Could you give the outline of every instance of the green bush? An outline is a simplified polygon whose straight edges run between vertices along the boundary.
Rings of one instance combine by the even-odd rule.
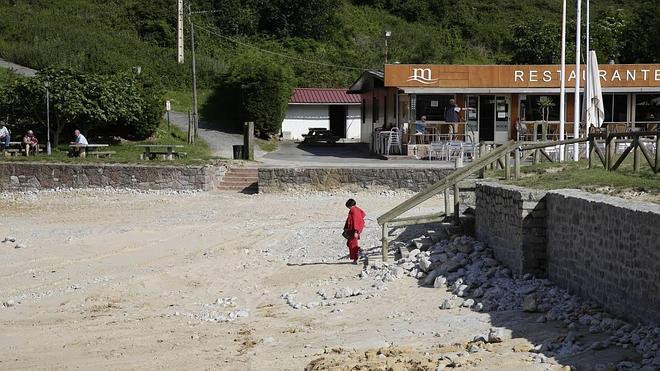
[[[252,53],[247,53],[238,57],[230,69],[229,73],[222,77],[220,83],[202,108],[202,115],[209,117],[224,117],[223,123],[224,129],[241,129],[243,122],[254,121],[256,135],[263,138],[279,134],[293,87],[293,73],[289,67]]]

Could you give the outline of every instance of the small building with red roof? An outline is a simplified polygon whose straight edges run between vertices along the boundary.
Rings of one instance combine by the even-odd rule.
[[[330,130],[341,138],[351,141],[359,141],[361,129],[361,96],[347,93],[347,89],[323,88],[295,88],[290,100],[285,118],[282,124],[282,137],[286,140],[303,140],[303,134],[307,134],[310,128],[325,128]]]

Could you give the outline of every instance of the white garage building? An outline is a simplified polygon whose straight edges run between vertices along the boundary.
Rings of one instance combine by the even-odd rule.
[[[289,103],[286,115],[282,125],[282,135],[284,140],[303,140],[303,134],[307,133],[309,128],[327,128],[340,137],[350,141],[359,141],[361,132],[361,95],[347,94],[347,89],[313,88],[296,88]]]

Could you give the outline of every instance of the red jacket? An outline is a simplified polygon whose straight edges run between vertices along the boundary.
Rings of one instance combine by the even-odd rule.
[[[364,217],[365,219],[366,214],[363,210],[356,206],[353,206],[349,211],[347,219],[345,223],[344,229],[349,229],[347,230],[358,232],[358,234],[361,234],[364,228],[365,224]]]

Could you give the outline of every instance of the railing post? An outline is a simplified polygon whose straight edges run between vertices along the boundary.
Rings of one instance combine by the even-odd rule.
[[[614,152],[616,148],[616,142],[614,138],[608,135],[607,139],[606,140],[606,160],[607,168],[608,172],[612,168],[613,164]]]
[[[485,145],[484,143],[480,143],[479,146],[479,158],[483,158],[481,157],[484,156]],[[485,167],[484,168],[483,166],[479,172],[478,178],[483,179],[485,176]]]
[[[655,163],[655,167],[654,172],[658,173],[659,171],[660,173],[660,129],[656,134],[656,144]]]
[[[389,249],[388,242],[388,225],[389,224],[385,223],[382,226],[382,240],[381,238],[382,244],[382,260],[383,262],[387,262],[388,258],[388,253]]]
[[[511,176],[510,172],[510,155],[511,154],[507,153],[503,156],[504,167],[505,175],[505,180],[509,180]]]
[[[514,149],[514,172],[515,180],[517,180],[520,178],[521,154],[520,147],[518,147]]]
[[[639,147],[639,138],[637,135],[633,140],[631,144],[631,145],[635,146],[633,148],[633,171],[637,173],[640,169],[640,151],[641,151]]]
[[[594,148],[595,142],[594,138],[590,136],[589,138],[588,145],[588,149],[587,153],[588,159],[588,168],[591,169],[592,169],[593,164],[592,159],[593,161]]]
[[[571,145],[564,145],[559,147],[563,147],[564,154],[563,159],[564,157],[564,162],[567,162],[569,158],[570,146],[573,146]],[[560,156],[560,161],[558,162],[561,162],[561,158]]]
[[[534,152],[533,161],[533,165],[535,165],[539,163],[540,161],[540,151],[539,149],[535,149]]]
[[[444,198],[445,210],[445,214],[448,216],[450,213],[450,203],[449,194],[449,190],[447,187],[444,191]]]
[[[460,222],[459,217],[460,211],[460,207],[459,203],[460,201],[459,188],[458,183],[455,183],[453,187],[454,199],[454,224],[459,226]]]

